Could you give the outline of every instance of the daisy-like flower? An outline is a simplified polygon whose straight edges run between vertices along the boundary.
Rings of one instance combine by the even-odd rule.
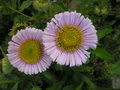
[[[17,32],[17,34],[13,36],[11,41],[9,43],[8,49],[8,53],[7,55],[10,62],[10,63],[20,71],[25,73],[26,74],[37,74],[37,73],[45,71],[50,65],[51,64],[51,60],[49,56],[46,53],[44,49],[44,47],[43,42],[41,37],[42,37],[43,32],[40,30],[33,28],[26,28],[23,30],[21,30]]]
[[[94,28],[93,24],[90,19],[84,17],[81,13],[73,12],[65,12],[55,15],[55,16],[51,21],[51,22],[47,24],[47,26],[44,31],[43,38],[43,44],[45,45],[45,49],[48,54],[49,54],[53,61],[57,60],[56,61],[57,63],[62,65],[77,66],[81,65],[87,61],[87,60],[90,56],[90,52],[86,51],[91,48],[94,49],[96,48],[96,43],[98,42],[96,32],[95,26]]]

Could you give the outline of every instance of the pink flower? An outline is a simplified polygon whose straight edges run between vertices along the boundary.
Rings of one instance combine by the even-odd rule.
[[[51,22],[47,24],[47,26],[44,31],[43,38],[43,44],[45,45],[45,49],[48,54],[49,54],[53,61],[55,61],[59,64],[63,65],[78,66],[83,64],[81,63],[85,63],[90,56],[90,52],[86,51],[91,48],[94,49],[96,49],[96,45],[98,41],[96,33],[96,30],[92,23],[90,19],[84,17],[81,13],[73,12],[63,12],[65,13],[60,13],[54,16],[56,17],[52,18]]]
[[[43,32],[40,30],[33,28],[26,28],[25,30],[21,30],[17,32],[17,34],[13,36],[11,41],[9,43],[8,49],[8,53],[7,55],[10,62],[10,63],[20,71],[25,73],[26,74],[37,74],[37,73],[45,71],[50,65],[51,64],[51,60],[49,56],[46,53],[44,49],[44,45],[43,45],[41,37],[42,37]]]

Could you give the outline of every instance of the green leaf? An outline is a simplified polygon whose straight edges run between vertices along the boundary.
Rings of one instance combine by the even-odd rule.
[[[86,66],[75,66],[70,68],[74,71],[76,71],[87,72],[91,72],[92,71],[92,67]]]
[[[88,87],[88,90],[96,90],[96,85],[86,76],[81,74],[82,75],[80,75],[82,79],[83,77],[83,79],[86,83]]]
[[[66,11],[64,9],[64,8],[59,5],[55,3],[54,6],[54,7],[62,12]]]
[[[73,84],[71,84],[66,86],[62,89],[65,90],[74,90],[75,89],[75,85]]]
[[[14,24],[23,23],[27,22],[28,20],[29,19],[21,15],[16,15],[18,16],[14,17]]]
[[[63,85],[59,82],[54,83],[51,87],[50,87],[45,90],[61,90],[61,85]]]
[[[6,90],[6,89],[8,85],[9,84],[0,83],[0,90],[2,87],[2,90]],[[0,75],[0,80],[1,82],[1,78],[5,78],[5,77],[1,72]]]
[[[92,53],[96,55],[98,57],[99,57],[104,60],[108,61],[113,59],[113,57],[110,53],[105,50],[101,48],[97,48],[97,49],[92,51]]]
[[[117,60],[119,61],[111,65],[110,66],[111,74],[107,75],[110,77],[119,75],[118,76],[120,75],[120,60]]]
[[[7,74],[11,73],[11,72],[13,69],[12,65],[10,64],[7,57],[6,57],[2,59],[2,70],[4,74]]]
[[[0,79],[0,84],[11,83],[16,83],[16,81],[14,80],[4,79]]]
[[[5,52],[3,50],[2,46],[0,46],[0,51],[1,51],[3,56],[6,56]]]
[[[43,75],[48,79],[54,82],[56,82],[57,81],[57,77],[51,72],[44,72]]]
[[[54,65],[55,70],[62,71],[64,68],[65,67],[57,64]]]
[[[0,8],[0,13],[1,13],[6,15],[11,14],[15,12],[13,11],[7,7],[10,7],[16,9],[17,7],[17,0],[7,0],[9,1],[5,0],[7,1],[3,0],[6,1],[4,3],[6,4],[2,4]]]
[[[75,90],[82,90],[83,82],[83,80],[78,86],[78,88],[77,86]]]
[[[33,86],[31,90],[41,90],[41,88],[37,86]]]
[[[17,6],[17,0],[9,0],[8,4],[7,5],[13,8],[16,8]]]
[[[111,87],[108,88],[104,87],[97,87],[97,90],[118,90],[120,89],[116,89]]]
[[[13,90],[17,90],[18,88],[18,83],[17,83],[10,89]]]
[[[0,74],[0,84],[13,83],[19,82],[17,81],[19,80],[14,80],[8,79],[2,74]]]
[[[27,8],[32,4],[32,0],[27,0],[23,2],[19,9],[21,12],[23,11]]]
[[[106,29],[102,29],[97,31],[98,37],[100,39],[104,37],[108,34],[112,32],[112,29],[108,28],[104,28]]]

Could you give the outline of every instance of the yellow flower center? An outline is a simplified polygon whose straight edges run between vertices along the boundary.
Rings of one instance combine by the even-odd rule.
[[[35,64],[36,63],[42,58],[43,54],[43,45],[37,40],[31,39],[29,39],[27,40],[20,45],[19,51],[19,55],[21,59],[22,60],[27,63],[31,64]]]
[[[81,28],[73,25],[66,25],[64,26],[58,30],[56,37],[56,41],[58,48],[59,48],[64,51],[67,52],[73,52],[77,50],[82,44],[83,40],[83,33],[81,29],[79,29]]]

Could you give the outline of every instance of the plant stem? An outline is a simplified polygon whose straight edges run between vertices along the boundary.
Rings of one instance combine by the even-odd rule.
[[[8,6],[6,7],[14,11],[15,12],[16,12],[28,18],[32,18],[31,17],[22,13],[15,9],[11,7]]]
[[[52,16],[52,11],[51,6],[52,8],[51,1],[50,0],[48,1],[49,3],[49,16],[50,20]]]

